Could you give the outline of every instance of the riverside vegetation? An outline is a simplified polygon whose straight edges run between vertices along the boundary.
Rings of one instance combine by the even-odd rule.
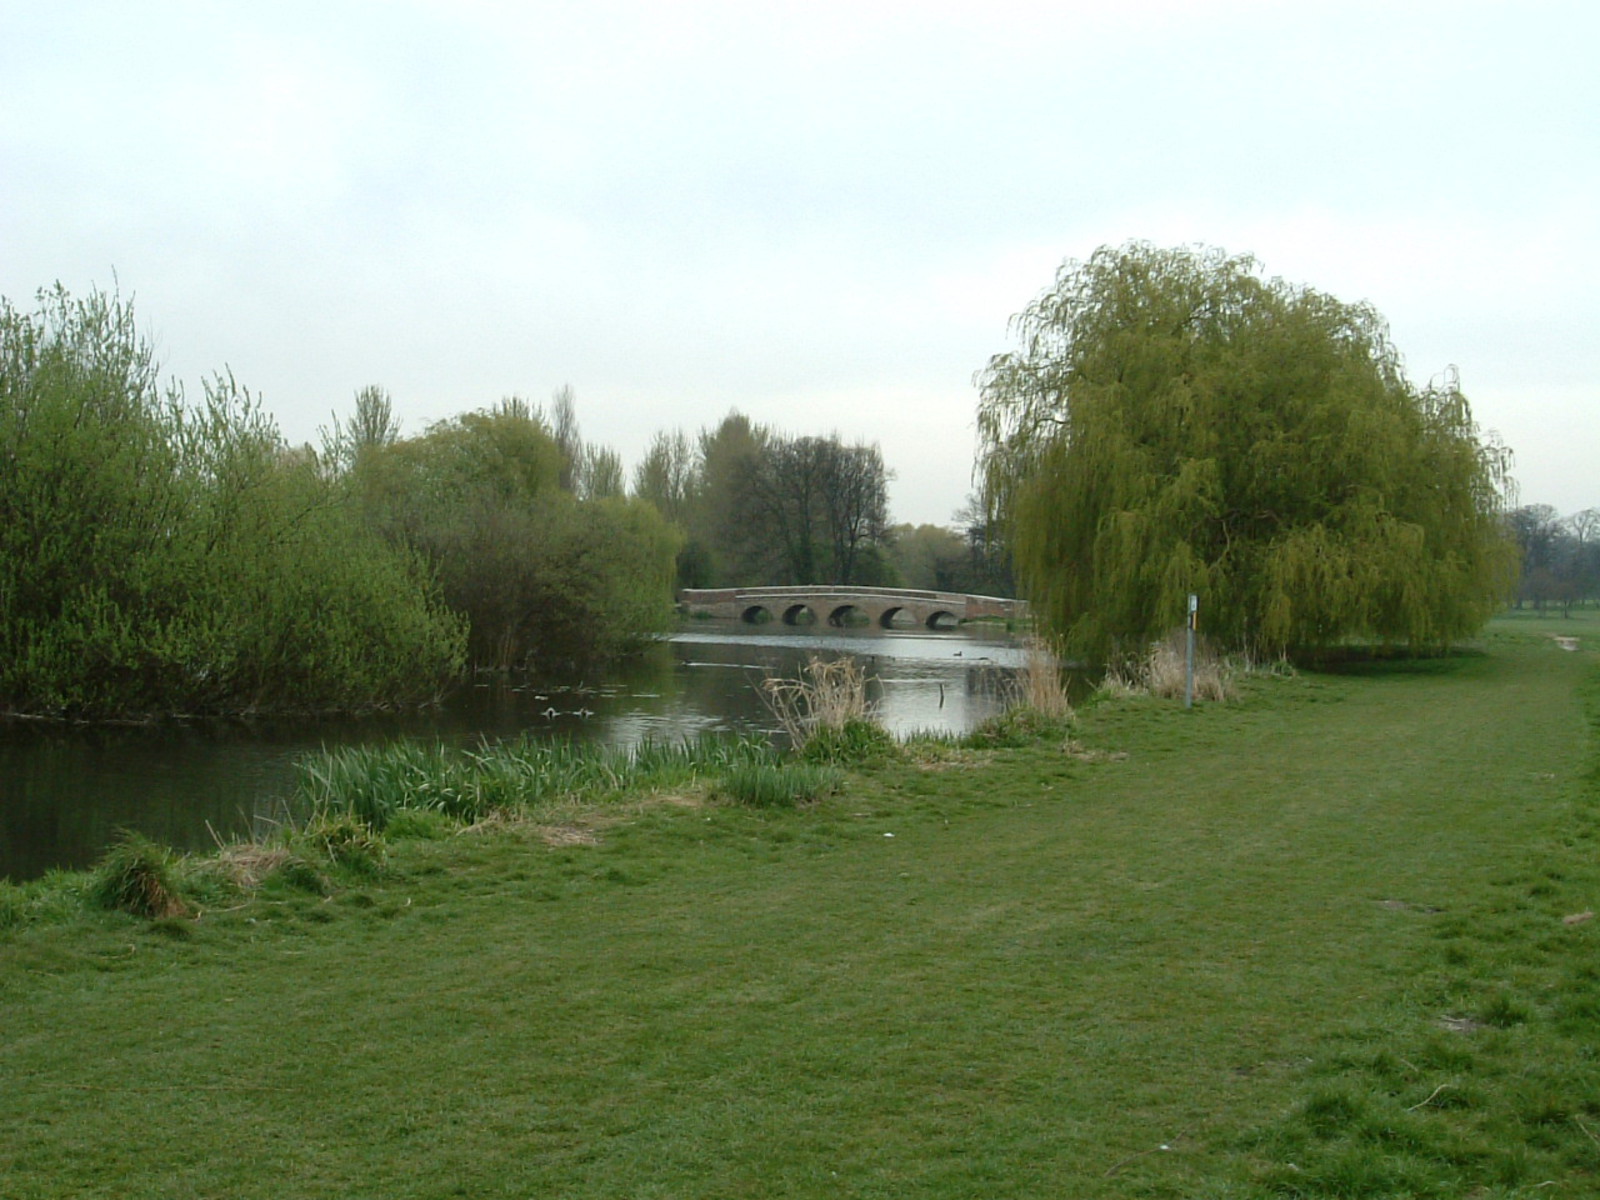
[[[0,715],[88,721],[142,719],[172,714],[303,713],[416,705],[433,701],[468,668],[562,670],[577,660],[626,653],[669,624],[678,535],[652,504],[620,495],[615,461],[580,444],[566,399],[562,442],[540,411],[516,398],[433,425],[419,437],[401,438],[382,390],[364,389],[350,424],[337,423],[321,449],[288,446],[255,397],[225,372],[206,383],[198,403],[160,381],[152,350],[136,330],[131,305],[100,292],[78,300],[59,288],[41,293],[33,312],[0,302]]]
[[[8,1195],[432,1196],[437,1195],[1484,1197],[1587,1196],[1600,1187],[1600,972],[1594,956],[1600,871],[1600,629],[1593,620],[1502,617],[1472,649],[1434,659],[1233,675],[1231,699],[1192,708],[1127,686],[1106,690],[1071,717],[1020,707],[970,739],[888,742],[857,730],[786,755],[754,743],[714,743],[613,757],[518,745],[456,756],[418,747],[308,761],[303,785],[325,803],[279,841],[185,860],[133,841],[115,849],[97,872],[1,887],[0,1173]]]

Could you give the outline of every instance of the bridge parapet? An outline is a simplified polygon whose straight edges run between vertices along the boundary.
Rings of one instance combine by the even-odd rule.
[[[686,589],[679,594],[679,603],[687,613],[731,620],[757,621],[765,616],[790,624],[802,623],[808,614],[819,623],[846,624],[855,613],[876,625],[891,627],[900,617],[933,629],[977,618],[1017,619],[1027,614],[1026,602],[1011,599],[927,590],[821,585],[801,585],[788,587]]]

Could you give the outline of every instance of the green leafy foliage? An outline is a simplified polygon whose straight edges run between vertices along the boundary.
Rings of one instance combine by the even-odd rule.
[[[1206,250],[1164,250],[1136,243],[1063,265],[1054,286],[1015,319],[1022,348],[994,358],[980,376],[986,494],[1006,518],[1017,569],[1042,621],[1076,650],[1100,656],[1183,624],[1187,594],[1198,593],[1206,628],[1226,645],[1269,653],[1327,646],[1349,637],[1432,648],[1476,631],[1506,595],[1512,561],[1500,519],[1505,454],[1480,440],[1466,401],[1452,380],[1420,390],[1407,382],[1383,321],[1371,308],[1259,276],[1252,260]]]
[[[309,852],[357,875],[370,876],[378,874],[382,870],[387,858],[387,848],[383,835],[351,812],[323,811],[315,814],[299,832],[296,840]],[[301,871],[288,877],[297,886],[304,886],[306,875]]]
[[[436,574],[446,603],[466,621],[470,660],[478,667],[551,669],[626,653],[669,623],[678,535],[650,504],[615,497],[616,483],[595,481],[595,499],[580,499],[562,485],[568,457],[537,411],[514,398],[490,410],[471,412],[434,425],[421,437],[369,445],[355,461],[351,484],[360,492],[369,522],[393,542],[425,558]]]
[[[830,582],[873,585],[894,582],[888,555],[887,472],[878,446],[844,444],[837,435],[788,437],[734,411],[713,429],[703,429],[694,444],[681,430],[657,434],[634,476],[632,492],[683,531],[685,539],[676,563],[679,587]]]
[[[60,289],[40,294],[38,311],[26,314],[0,299],[0,567],[0,707],[40,715],[98,718],[164,713],[353,708],[430,699],[461,660],[462,630],[441,605],[420,563],[368,532],[308,451],[290,451],[254,398],[228,374],[206,382],[203,401],[189,405],[176,387],[159,388],[151,350],[137,335],[130,306],[100,293],[76,301]]]

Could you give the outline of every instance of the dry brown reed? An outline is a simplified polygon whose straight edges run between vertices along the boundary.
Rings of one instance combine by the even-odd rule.
[[[802,746],[818,729],[841,729],[853,721],[872,721],[872,706],[867,696],[866,673],[859,661],[852,657],[827,660],[812,656],[797,679],[770,677],[762,682],[761,693],[769,709],[793,745]]]
[[[213,858],[219,873],[240,891],[253,891],[269,876],[293,857],[289,849],[279,846],[268,846],[254,842],[237,842],[220,846]]]
[[[1015,696],[1013,704],[1025,707],[1051,719],[1070,719],[1073,714],[1063,677],[1060,659],[1053,645],[1044,638],[1035,635],[1029,637],[1024,644],[1024,661],[1015,676]]]
[[[1186,631],[1180,629],[1152,645],[1143,657],[1109,669],[1100,688],[1101,693],[1122,697],[1144,694],[1165,698],[1184,698],[1187,685],[1186,648]],[[1235,668],[1204,639],[1197,639],[1194,656],[1193,697],[1196,701],[1227,701],[1235,697]]]

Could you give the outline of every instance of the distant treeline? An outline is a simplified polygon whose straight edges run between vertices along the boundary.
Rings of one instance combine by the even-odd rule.
[[[1568,612],[1574,605],[1600,603],[1600,508],[1589,508],[1562,518],[1551,505],[1538,504],[1519,507],[1507,514],[1507,523],[1520,551],[1520,569],[1515,604],[1539,609],[1558,608]]]
[[[634,473],[632,494],[652,504],[683,533],[677,575],[679,587],[827,584],[887,585],[1011,595],[1008,563],[973,500],[955,517],[959,527],[891,525],[887,505],[888,470],[876,445],[846,444],[836,435],[790,437],[735,412],[692,438],[681,430],[658,432]]]

